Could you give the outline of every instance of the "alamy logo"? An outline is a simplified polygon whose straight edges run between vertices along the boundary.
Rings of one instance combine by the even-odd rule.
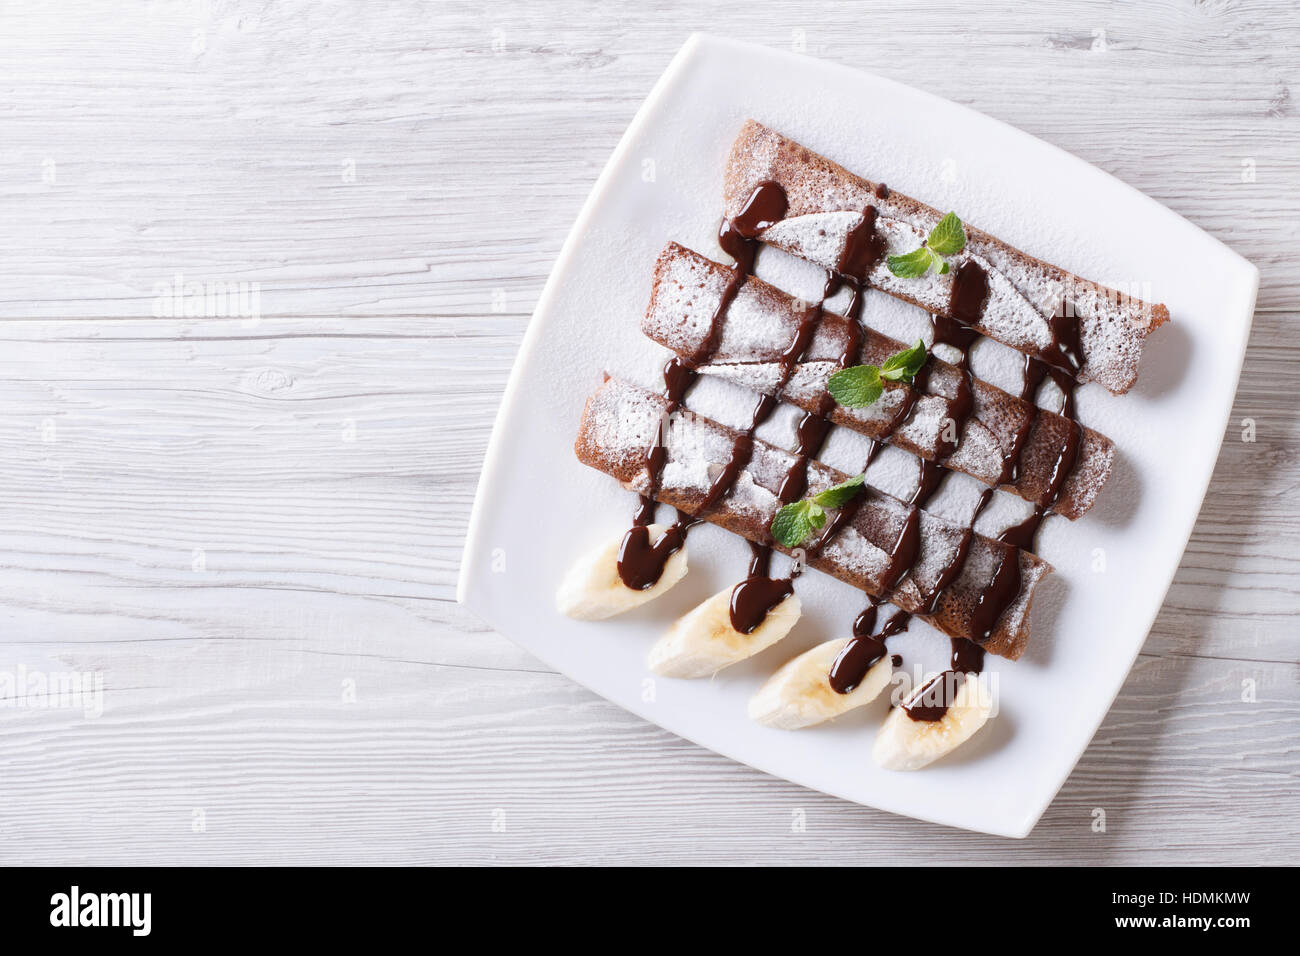
[[[151,893],[81,893],[78,886],[73,885],[68,893],[56,893],[51,898],[50,924],[55,927],[131,927],[134,936],[149,936],[151,927]]]
[[[93,719],[102,716],[104,708],[104,676],[102,672],[49,672],[31,669],[20,663],[14,671],[0,670],[0,708],[80,708],[86,718]]]
[[[260,283],[244,281],[187,281],[183,274],[177,273],[171,281],[162,280],[154,284],[153,313],[155,317],[186,318],[242,318],[244,326],[255,326],[260,320]]]

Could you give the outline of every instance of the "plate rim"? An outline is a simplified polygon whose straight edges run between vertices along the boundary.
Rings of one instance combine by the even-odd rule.
[[[520,386],[520,369],[526,364],[541,338],[541,323],[537,319],[550,308],[551,300],[556,296],[561,277],[576,254],[576,249],[616,171],[666,89],[677,77],[696,50],[705,45],[706,35],[694,32],[674,55],[641,104],[613,150],[588,194],[553,263],[516,354],[494,420],[469,517],[457,584],[456,601],[466,605],[472,560],[481,554],[480,530],[482,513],[488,499],[489,483],[505,440],[502,427]]]
[[[830,60],[696,31],[678,49],[635,113],[590,190],[555,259],[517,351],[494,420],[470,512],[457,583],[456,601],[495,630],[497,626],[469,605],[472,571],[481,561],[483,515],[502,478],[498,464],[506,441],[504,423],[514,407],[523,372],[542,338],[542,316],[548,312],[579,245],[625,157],[660,106],[666,94],[694,59],[712,50],[755,53],[808,67],[809,61],[824,69],[871,80],[964,112],[986,124],[992,124],[1039,149],[1047,146],[1058,161],[1101,175],[1151,212],[1214,243],[1236,272],[1240,290],[1232,316],[1240,312],[1231,368],[1233,384],[1220,415],[1220,439],[1213,455],[1206,457],[1195,498],[1196,508],[1187,510],[1177,561],[1172,562],[1160,596],[1142,630],[1144,637],[1138,641],[1083,743],[1057,784],[1019,818],[1014,826],[962,824],[924,810],[890,810],[838,793],[792,780],[798,786],[826,793],[851,803],[940,825],[1016,839],[1027,837],[1073,773],[1111,709],[1145,644],[1181,564],[1219,459],[1240,381],[1257,299],[1260,271],[1254,264],[1185,217],[1112,174],[1057,145],[974,108],[877,74]],[[790,780],[698,739],[663,720],[612,698],[530,649],[524,648],[564,676],[624,710],[712,752],[766,774]]]

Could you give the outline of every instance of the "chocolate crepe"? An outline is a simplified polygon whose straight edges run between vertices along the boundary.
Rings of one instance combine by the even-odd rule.
[[[833,404],[830,420],[994,486],[1002,473],[1004,456],[1013,449],[1017,433],[1029,427],[1019,458],[1019,476],[1002,487],[1037,505],[1049,505],[1052,477],[1072,424],[1063,417],[978,380],[973,380],[974,408],[952,453],[942,458],[941,432],[948,424],[948,403],[961,383],[963,371],[932,356],[927,394],[920,395],[908,417],[890,434],[889,425],[912,385],[890,382],[883,397],[867,408],[855,409]],[[723,317],[717,348],[698,370],[814,412],[822,411],[827,381],[844,351],[852,320],[825,310],[811,341],[782,387],[782,355],[798,332],[808,305],[752,276],[740,288]],[[712,319],[732,274],[731,269],[671,242],[657,260],[652,297],[641,326],[645,335],[685,357],[693,356],[710,330]],[[1076,460],[1051,510],[1073,520],[1087,511],[1109,475],[1115,451],[1109,438],[1084,427]],[[879,364],[906,345],[865,327],[859,356],[848,364]]]
[[[966,223],[966,248],[949,259],[952,271],[918,278],[897,278],[887,268],[885,257],[917,249],[943,213],[910,197],[860,177],[778,133],[750,119],[735,140],[726,170],[724,192],[727,217],[737,216],[761,182],[777,182],[784,190],[789,204],[785,217],[759,233],[762,241],[834,271],[845,261],[845,244],[862,222],[868,206],[875,210],[875,234],[885,241],[885,251],[862,278],[889,294],[936,313],[962,319],[983,334],[1028,354],[1041,354],[1054,346],[1050,318],[1065,305],[1077,318],[1082,365],[1077,379],[1097,382],[1114,393],[1126,392],[1135,381],[1144,340],[1152,330],[1170,319],[1166,306],[1148,303],[1084,279],[1035,258]],[[954,280],[967,262],[975,262],[987,273],[988,295],[975,317],[960,314],[953,301]]]
[[[956,554],[967,530],[920,511],[920,548],[910,573],[887,594],[880,582],[890,563],[890,552],[914,508],[876,489],[867,488],[851,521],[807,560],[809,565],[917,615],[951,636],[978,639],[973,626],[976,608],[1005,559],[1018,562],[1019,588],[981,644],[990,652],[1013,659],[1021,656],[1029,637],[1029,613],[1035,584],[1052,568],[1038,557],[997,541],[974,534],[961,573],[939,594],[933,615],[924,613],[926,599]],[[655,499],[691,514],[700,506],[718,470],[729,462],[741,433],[683,409],[671,415],[661,430],[668,402],[659,395],[609,377],[587,401],[574,449],[580,461],[612,476],[637,494],[651,490],[646,451],[659,439],[667,451]],[[770,544],[769,526],[781,504],[776,490],[797,459],[793,454],[756,439],[751,456],[728,493],[710,513],[698,516],[756,543]],[[850,477],[815,460],[807,462],[808,494],[814,494]]]

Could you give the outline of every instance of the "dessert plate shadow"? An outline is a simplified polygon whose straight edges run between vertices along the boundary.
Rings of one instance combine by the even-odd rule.
[[[678,53],[626,131],[568,237],[523,340],[494,428],[471,516],[457,598],[489,625],[584,686],[676,734],[763,771],[864,805],[956,827],[1015,837],[1027,835],[1068,776],[1113,702],[1162,603],[1200,508],[1229,415],[1252,318],[1259,271],[1174,212],[1062,150],[965,107],[867,73],[792,54],[697,34]],[[1035,607],[1029,650],[1018,663],[989,658],[1001,713],[961,750],[921,771],[900,774],[875,767],[869,753],[885,704],[821,727],[786,733],[754,724],[746,716],[747,700],[777,664],[820,641],[845,636],[863,596],[814,571],[799,581],[805,615],[788,638],[756,659],[699,682],[651,677],[644,665],[646,651],[674,619],[703,598],[743,578],[748,549],[743,542],[707,525],[691,533],[688,577],[665,597],[623,617],[592,623],[569,620],[553,608],[563,572],[585,551],[627,529],[636,499],[607,477],[580,465],[571,450],[583,404],[605,370],[654,388],[667,353],[639,333],[656,256],[669,239],[725,262],[716,245],[724,165],[733,138],[751,116],[854,171],[946,210],[1030,253],[1080,275],[1168,305],[1174,322],[1149,338],[1137,387],[1120,398],[1088,385],[1078,393],[1079,418],[1115,441],[1130,478],[1102,491],[1094,512],[1073,523],[1054,517],[1043,528],[1038,548],[1062,580],[1049,606]],[[897,644],[909,666],[940,669],[948,642],[920,623]],[[871,300],[863,317],[890,316],[910,307]],[[1136,488],[1138,503],[1109,500]]]

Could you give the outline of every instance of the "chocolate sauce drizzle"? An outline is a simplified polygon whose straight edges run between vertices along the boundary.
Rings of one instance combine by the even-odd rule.
[[[890,590],[900,582],[914,563],[919,546],[919,514],[951,472],[938,462],[954,452],[964,426],[974,411],[972,376],[968,367],[968,353],[979,334],[949,319],[932,315],[931,356],[935,345],[945,342],[960,349],[962,356],[957,365],[963,373],[955,396],[947,400],[952,437],[945,440],[941,429],[939,453],[934,461],[920,460],[917,487],[908,503],[911,507],[904,535],[914,526],[915,541],[905,570],[900,567],[905,550],[896,544],[884,576]],[[837,693],[850,693],[861,681],[872,666],[886,655],[886,638],[906,630],[912,615],[898,610],[879,631],[873,630],[880,601],[874,598],[854,622],[852,638],[837,657],[829,674],[830,685]],[[974,536],[974,520],[991,497],[993,488],[986,489],[952,559],[941,571],[934,587],[924,597],[925,613],[934,614],[941,594],[960,574]],[[986,639],[998,617],[1019,591],[1018,573],[1008,595],[996,578],[982,594],[976,614],[977,633]],[[921,394],[927,392],[933,365],[928,356],[898,413],[893,416],[886,439],[908,418]],[[969,644],[965,639],[954,638],[954,656],[958,642]]]
[[[751,543],[751,559],[747,577],[733,588],[730,605],[730,614],[732,625],[739,633],[749,634],[761,624],[771,609],[793,593],[793,581],[790,577],[777,579],[770,577],[770,562],[772,551],[770,546]]]
[[[931,679],[907,700],[902,706],[909,718],[920,721],[934,722],[943,718],[948,708],[948,695],[950,691],[954,692],[958,681],[962,676],[978,674],[982,671],[985,652],[983,648],[974,642],[963,639],[953,639],[950,669]]]
[[[800,572],[803,565],[795,563],[788,578],[776,580],[767,577],[772,544],[756,546],[748,577],[735,587],[731,604],[731,624],[739,633],[750,633],[760,625],[770,610],[793,591],[793,580]],[[829,416],[834,407],[834,400],[828,392],[822,399],[816,411],[804,413],[797,425],[795,459],[780,483],[778,497],[782,506],[801,499],[807,490],[807,465],[822,447],[832,425]],[[820,301],[805,310],[792,341],[780,358],[781,369],[777,386],[770,400],[773,407],[798,363],[811,344],[824,314],[824,303],[847,282],[858,282],[841,272],[828,275]],[[850,234],[842,260],[865,276],[883,251],[883,241],[875,234],[873,210]],[[837,368],[845,368],[859,356],[862,339],[861,325],[855,321],[849,324],[850,333],[837,360]],[[838,511],[827,527],[838,528],[855,513],[859,505],[850,503]],[[771,407],[764,408],[760,400],[749,434],[771,413]],[[860,298],[860,283],[853,286],[854,311]]]
[[[868,275],[885,251],[885,241],[876,231],[877,208],[869,204],[847,238],[836,268],[828,271],[821,301],[804,310],[793,340],[780,357],[781,373],[773,394],[759,397],[748,427],[736,438],[728,463],[718,472],[693,516],[678,511],[678,518],[653,546],[648,539],[666,455],[663,431],[645,459],[650,482],[619,551],[618,572],[626,586],[644,590],[658,581],[669,557],[683,546],[687,532],[728,493],[752,456],[754,433],[778,406],[780,394],[817,333],[827,300],[847,285],[852,293],[846,313],[851,331],[836,367],[846,367],[858,358],[862,344],[861,309]],[[951,668],[927,683],[903,707],[913,720],[938,721],[948,708],[935,689],[982,670],[986,643],[999,619],[1020,591],[1019,549],[1030,550],[1042,522],[1057,502],[1077,459],[1082,430],[1074,415],[1074,392],[1082,363],[1077,322],[1063,305],[1052,318],[1050,346],[1025,359],[1021,398],[1032,400],[1048,375],[1063,393],[1061,414],[1071,423],[1044,496],[1028,520],[1004,530],[997,539],[1008,546],[989,584],[981,591],[974,613],[974,639],[952,638]],[[920,514],[951,473],[941,462],[954,452],[975,405],[969,354],[989,295],[988,273],[970,258],[956,269],[948,315],[932,315],[931,356],[936,345],[946,344],[961,352],[956,365],[963,373],[954,396],[947,399],[949,429],[941,430],[935,461],[920,460],[917,486],[879,582],[886,595],[910,575],[920,551]],[[761,231],[783,218],[788,208],[787,196],[778,182],[760,182],[737,217],[722,222],[718,244],[736,261],[703,341],[689,359],[672,358],[664,367],[665,418],[678,410],[698,376],[697,369],[717,351],[727,310],[752,271]],[[886,640],[908,628],[912,614],[899,610],[876,628],[880,598],[872,598],[853,623],[852,636],[832,665],[828,682],[837,693],[850,693],[887,651]],[[792,594],[802,563],[796,562],[787,578],[770,576],[772,544],[752,544],[748,575],[731,591],[731,625],[741,634],[753,633],[775,606]],[[982,492],[953,554],[924,598],[925,614],[935,614],[944,591],[959,577],[968,556],[976,522],[992,498],[994,488],[1017,480],[1024,446],[1039,417],[1037,410],[1017,431],[1004,452],[999,480]],[[822,447],[830,429],[834,400],[828,390],[816,411],[805,413],[797,425],[795,459],[777,490],[782,506],[803,498],[807,488],[807,465]],[[926,394],[933,365],[928,357],[881,437],[871,443],[862,470],[868,470],[885,441],[908,419],[921,395]],[[805,560],[817,553],[856,517],[866,493],[838,508],[805,553]],[[881,183],[874,192],[878,199],[888,198],[888,188]]]
[[[938,721],[946,712],[947,704],[934,698],[955,685],[961,675],[981,672],[985,652],[982,646],[1021,587],[1017,549],[1032,550],[1039,527],[1058,501],[1077,459],[1083,430],[1075,417],[1073,396],[1082,362],[1077,323],[1063,303],[1051,320],[1052,343],[1038,355],[1026,356],[1021,397],[1033,401],[1044,378],[1050,375],[1063,394],[1061,414],[1070,422],[1068,433],[1057,455],[1048,490],[1029,519],[1002,532],[997,540],[1009,545],[988,585],[980,593],[972,622],[976,639],[952,638],[951,667],[919,690],[904,707],[913,720]],[[932,350],[942,342],[961,352],[956,365],[963,373],[957,395],[947,401],[953,437],[959,437],[974,409],[969,353],[980,334],[973,326],[979,322],[988,299],[989,286],[986,271],[972,259],[958,267],[951,292],[950,315],[932,315]],[[894,613],[878,632],[874,628],[878,601],[874,600],[854,623],[852,638],[834,661],[828,682],[838,693],[852,692],[872,666],[886,655],[886,638],[905,630],[911,616],[903,612]],[[975,534],[974,525],[990,501],[995,487],[1017,479],[1023,448],[1041,413],[1037,410],[1013,435],[1011,446],[1004,451],[1001,472],[996,483],[982,492],[956,549],[925,599],[925,613],[933,614],[944,591],[956,580],[964,567]],[[917,487],[909,503],[924,508],[950,473],[940,462],[954,452],[957,442],[945,442],[934,461],[921,461]],[[931,364],[927,361],[913,383],[913,396],[890,425],[889,434],[910,414],[917,395],[927,390]]]
[[[683,546],[689,529],[715,507],[730,490],[752,454],[754,432],[776,405],[776,400],[765,397],[757,404],[750,427],[736,439],[728,462],[715,477],[693,516],[678,512],[678,518],[653,545],[650,541],[649,527],[655,516],[657,495],[667,457],[665,429],[671,415],[679,409],[698,376],[698,367],[709,360],[718,347],[725,313],[753,269],[758,247],[757,233],[784,217],[788,205],[783,188],[774,182],[764,182],[758,186],[738,216],[721,224],[718,244],[735,260],[732,273],[711,319],[709,329],[694,354],[685,360],[675,357],[664,366],[664,396],[668,403],[655,442],[645,456],[650,485],[640,499],[632,525],[621,543],[616,569],[625,586],[641,591],[654,585],[661,577],[668,558]],[[733,596],[732,612],[734,625],[739,604],[742,625],[750,623],[745,615],[762,601],[746,595],[738,603]],[[750,634],[762,617],[746,629],[737,629]],[[759,570],[765,570],[765,562],[758,562]],[[799,355],[789,362],[792,368]],[[763,589],[750,589],[752,595]]]

